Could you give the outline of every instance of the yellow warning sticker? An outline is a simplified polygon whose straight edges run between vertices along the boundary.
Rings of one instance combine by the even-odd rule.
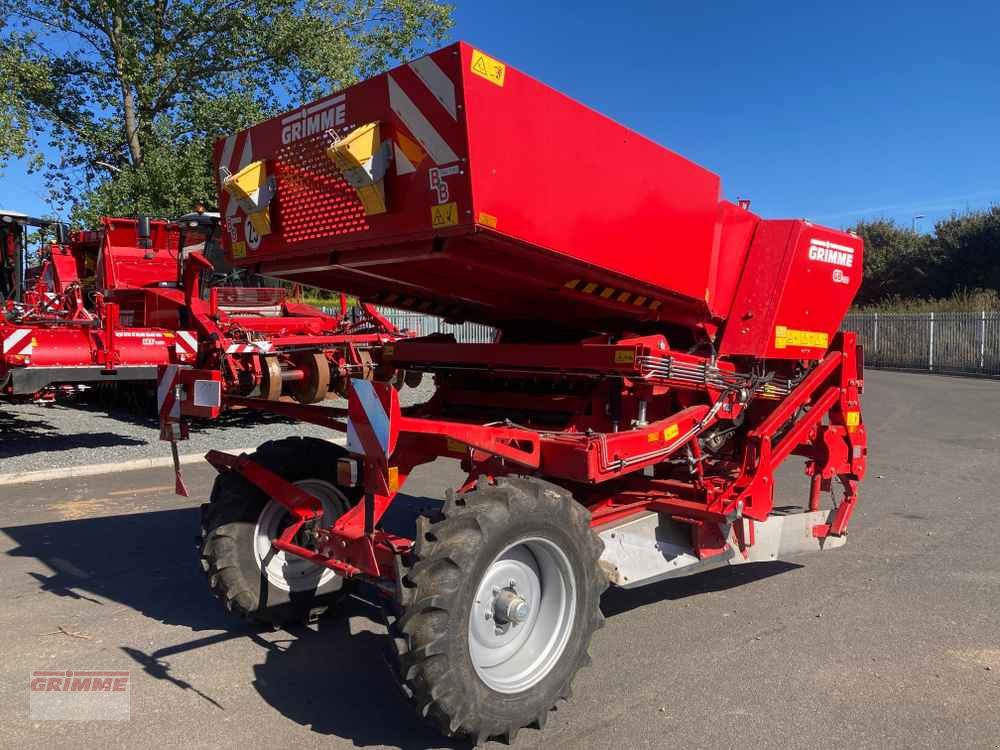
[[[483,78],[500,87],[504,87],[506,68],[505,64],[475,49],[473,49],[471,58],[470,67],[471,72]]]
[[[635,362],[635,351],[632,349],[615,350],[614,360],[616,364],[630,364]]]
[[[790,347],[821,348],[826,349],[829,345],[829,335],[823,332],[808,331],[792,329],[782,326],[775,326],[775,349],[783,349]]]
[[[432,227],[438,228],[456,225],[458,222],[458,214],[457,203],[451,202],[446,204],[436,205],[431,207],[431,211]]]
[[[674,439],[678,436],[679,432],[679,427],[677,424],[673,424],[663,430],[663,437],[665,441],[669,441]]]
[[[479,213],[478,223],[489,228],[497,228],[497,217],[484,212]]]
[[[232,254],[234,258],[242,258],[246,257],[247,251],[245,242],[241,241],[233,242],[232,249]]]
[[[455,453],[462,453],[466,452],[466,444],[452,438],[448,437],[446,441],[448,451]]]
[[[854,411],[848,411],[845,415],[845,419],[847,427],[857,427],[860,423],[860,412]]]
[[[390,466],[387,473],[388,487],[391,493],[399,490],[399,474],[398,467],[394,466]]]

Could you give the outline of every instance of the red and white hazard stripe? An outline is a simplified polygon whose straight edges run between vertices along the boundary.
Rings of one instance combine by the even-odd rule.
[[[419,161],[411,158],[414,148],[421,159],[425,153],[438,167],[458,162],[460,158],[452,144],[461,142],[461,126],[458,115],[458,98],[455,80],[446,70],[451,70],[454,63],[436,53],[418,59],[386,76],[390,109],[395,117],[395,124],[400,133],[399,142],[393,141],[394,159],[397,173],[401,175],[414,172]],[[228,136],[223,142],[217,164],[234,174],[251,163],[256,158],[251,129]],[[284,116],[282,124],[303,118],[305,114],[345,99],[349,112],[352,105],[349,95],[339,94],[311,104]],[[219,196],[224,223],[235,241],[238,204],[225,190]],[[405,140],[413,147],[408,151],[401,143]],[[268,140],[258,137],[258,143]]]
[[[394,412],[398,413],[398,395],[391,385],[382,383],[377,384],[361,379],[352,379],[348,410],[348,418],[346,427],[347,439],[347,450],[351,453],[365,456],[370,459],[385,461],[394,451],[398,429],[391,416]]]
[[[387,76],[390,107],[414,138],[438,166],[457,162],[459,157],[425,113],[403,89],[392,74]]]
[[[35,341],[32,335],[34,329],[26,328],[16,329],[11,333],[5,336],[2,343],[2,354],[12,354],[31,355]]]
[[[181,405],[177,398],[176,392],[181,370],[180,365],[164,365],[157,386],[157,403],[161,424],[179,420]]]
[[[272,347],[271,341],[259,341],[242,344],[229,344],[224,352],[227,354],[268,353]]]
[[[199,346],[198,338],[196,332],[179,330],[175,332],[175,350],[178,355],[193,355],[197,354]]]

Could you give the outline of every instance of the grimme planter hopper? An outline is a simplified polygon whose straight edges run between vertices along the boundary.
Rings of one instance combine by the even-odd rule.
[[[446,734],[509,738],[529,723],[540,727],[587,660],[591,635],[602,625],[599,598],[608,584],[628,588],[721,566],[764,561],[842,546],[866,468],[866,431],[861,417],[862,359],[854,334],[837,330],[860,282],[862,240],[803,220],[767,220],[721,199],[719,177],[461,42],[228,138],[215,147],[232,261],[261,273],[321,287],[338,286],[369,300],[497,327],[496,344],[462,344],[442,335],[394,342],[381,349],[380,375],[387,380],[396,369],[434,374],[438,390],[427,404],[403,409],[388,382],[352,380],[347,409],[277,404],[285,413],[347,433],[346,448],[303,438],[267,443],[251,456],[207,455],[220,474],[203,513],[202,563],[211,587],[233,613],[272,622],[308,613],[355,581],[379,593],[395,651],[396,677],[420,714]],[[413,468],[445,457],[460,460],[468,479],[404,532],[397,522],[408,501],[401,493]],[[193,369],[166,386],[183,414],[218,412],[207,377]],[[775,470],[792,455],[805,459],[802,506],[776,503]]]
[[[348,377],[372,372],[371,347],[400,338],[394,326],[370,306],[363,306],[355,320],[348,316],[343,294],[339,316],[287,299],[285,289],[217,286],[202,290],[202,277],[213,268],[203,253],[218,233],[218,219],[208,215],[192,215],[177,223],[158,220],[105,218],[101,230],[76,232],[45,247],[41,266],[25,271],[22,247],[8,277],[11,289],[0,323],[0,395],[13,399],[51,395],[53,387],[123,381],[156,382],[159,367],[195,366],[215,370],[227,393],[275,400],[287,396],[303,404],[323,400],[331,390],[346,394]]]

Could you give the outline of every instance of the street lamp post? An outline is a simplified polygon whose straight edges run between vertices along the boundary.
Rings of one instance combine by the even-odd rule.
[[[911,223],[911,231],[916,232],[915,227],[917,221],[925,218],[925,215],[921,214],[916,214],[912,216]]]

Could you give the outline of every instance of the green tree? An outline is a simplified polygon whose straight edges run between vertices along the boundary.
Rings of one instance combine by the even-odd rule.
[[[33,168],[43,171],[54,206],[71,209],[76,219],[89,222],[102,213],[173,215],[189,210],[197,200],[213,205],[215,189],[209,163],[212,141],[284,109],[383,70],[396,60],[415,56],[443,39],[451,25],[452,6],[433,0],[0,0],[0,71],[7,85],[0,95],[0,160],[29,155]]]
[[[942,282],[953,289],[962,288],[973,290],[1000,290],[1000,206],[994,205],[989,210],[956,214],[935,224],[935,235],[944,270]]]
[[[891,220],[879,219],[859,222],[853,229],[865,241],[864,276],[861,288],[855,301],[859,305],[866,305],[894,297],[917,298],[937,295],[940,283],[941,257],[934,238],[899,226]]]

